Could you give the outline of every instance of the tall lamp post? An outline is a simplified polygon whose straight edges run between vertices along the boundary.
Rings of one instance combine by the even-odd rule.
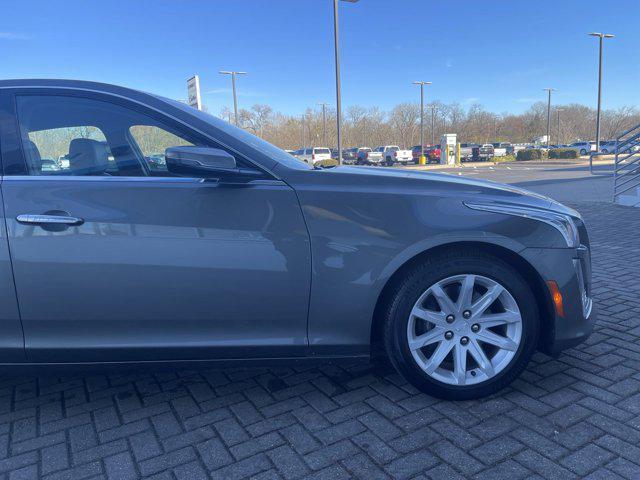
[[[421,150],[420,159],[421,164],[424,160],[424,85],[431,85],[432,82],[420,81],[414,81],[413,84],[420,86],[420,146]]]
[[[238,125],[238,110],[237,101],[236,88],[236,84],[235,80],[237,75],[246,75],[248,72],[238,71],[220,71],[219,73],[223,75],[230,75],[232,82],[232,88],[234,108],[234,122],[237,127]]]
[[[601,105],[601,97],[602,77],[603,55],[603,42],[604,38],[613,38],[615,35],[593,32],[588,35],[599,38],[599,56],[598,79],[597,111],[596,120],[596,153],[599,153],[600,149],[600,127]]]
[[[322,108],[323,129],[323,145],[327,146],[327,133],[326,114],[326,108],[328,104],[326,103],[318,103]]]
[[[338,1],[340,0],[333,0],[334,26],[334,38],[335,60],[336,93],[337,128],[338,163],[342,164],[342,148],[341,125],[341,93],[340,70],[339,47],[338,3]],[[360,0],[341,0],[350,3],[355,3]]]
[[[560,144],[560,113],[565,110],[557,107],[557,138],[556,140],[557,144]]]
[[[547,140],[547,149],[549,148],[550,144],[550,119],[551,97],[551,93],[556,90],[552,88],[546,88],[542,90],[549,92],[548,93],[547,118],[547,128],[546,132]]]

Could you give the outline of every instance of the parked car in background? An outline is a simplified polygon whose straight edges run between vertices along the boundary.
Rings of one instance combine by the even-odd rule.
[[[494,146],[491,144],[483,144],[479,149],[478,155],[481,161],[482,160],[486,160],[492,158],[494,155]]]
[[[53,172],[61,170],[61,168],[57,161],[52,158],[51,158],[46,157],[41,159],[41,171],[44,172]]]
[[[69,168],[70,163],[69,162],[68,156],[66,154],[64,155],[59,156],[58,161],[58,165],[59,165],[61,169],[65,169]]]
[[[441,157],[441,145],[437,144],[438,145],[432,145],[426,150],[425,154],[427,158],[427,163],[440,163]]]
[[[424,153],[426,158],[427,154],[426,156],[427,150],[431,146],[427,144],[422,147],[419,145],[414,146],[411,148],[412,158],[414,163],[418,165],[420,157],[421,155],[423,151]]]
[[[380,165],[383,161],[383,157],[382,152],[377,150],[375,151],[370,148],[366,147],[362,147],[358,149],[356,163],[359,165]]]
[[[476,161],[478,160],[478,150],[480,146],[474,143],[460,143],[460,158],[461,162],[465,162]],[[475,154],[473,153],[475,148]]]
[[[325,160],[329,160],[332,158],[330,149],[325,147],[312,147],[308,148],[302,149],[302,153],[297,157],[301,160],[310,165],[314,165],[320,162]]]
[[[392,166],[396,163],[400,163],[404,164],[411,163],[413,160],[411,150],[406,150],[400,149],[400,147],[396,145],[387,145],[378,148],[382,148],[381,152],[382,152],[384,160],[385,165]]]
[[[616,154],[616,143],[615,139],[610,141],[604,141],[600,143],[600,152],[604,154]],[[620,150],[620,153],[628,153],[640,151],[640,146],[636,145],[630,145],[628,144]]]
[[[571,148],[577,151],[582,156],[586,155],[591,152],[591,147],[590,142],[575,142],[571,144],[566,148]]]
[[[342,163],[346,165],[356,164],[358,147],[352,147],[350,148],[344,149],[342,152]]]

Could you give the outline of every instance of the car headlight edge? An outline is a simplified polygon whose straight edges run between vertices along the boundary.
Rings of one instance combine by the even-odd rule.
[[[549,210],[519,205],[510,205],[506,204],[490,203],[463,202],[464,205],[471,209],[495,213],[499,213],[527,218],[543,222],[554,227],[562,236],[569,248],[576,248],[580,245],[578,228],[570,215],[560,213]]]

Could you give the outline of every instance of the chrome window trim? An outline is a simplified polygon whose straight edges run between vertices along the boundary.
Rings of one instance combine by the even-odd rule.
[[[56,89],[61,90],[84,92],[99,94],[121,99],[147,108],[180,124],[242,157],[259,170],[265,171],[276,180],[281,180],[271,169],[258,164],[237,150],[197,128],[174,116],[166,112],[141,101],[119,94],[96,89],[92,89],[84,87],[76,87],[49,85],[24,85],[0,86],[0,90]],[[143,95],[151,95],[141,91],[139,93]],[[157,101],[163,101],[159,97]]]
[[[62,175],[6,175],[1,178],[3,183],[9,182],[44,181],[61,181],[66,182],[70,181],[91,182],[126,183],[138,183],[183,184],[206,184],[212,186],[224,183],[198,177],[163,177],[141,176],[120,176]],[[287,186],[286,182],[279,179],[256,179],[246,183],[249,186],[254,185],[262,185]]]

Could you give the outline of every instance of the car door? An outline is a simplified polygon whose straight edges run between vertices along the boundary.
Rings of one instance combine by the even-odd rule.
[[[288,185],[256,167],[249,159],[235,156],[241,167],[254,171],[255,181],[215,181],[170,175],[164,163],[164,149],[178,145],[220,146],[212,139],[145,107],[106,95],[53,90],[41,91],[17,90],[1,93],[15,98],[5,104],[5,114],[15,115],[15,127],[2,132],[2,157],[9,159],[2,187],[9,244],[28,360],[36,362],[84,362],[299,356],[307,353],[307,314],[310,278],[310,253],[308,236],[295,193]],[[65,157],[70,161],[54,171],[42,171],[40,159]]]
[[[25,359],[23,334],[19,315],[8,244],[7,235],[4,219],[4,209],[0,207],[0,215],[2,219],[0,223],[0,363],[8,363],[23,362]],[[0,97],[0,147],[2,143],[2,133],[13,127],[13,118],[2,111],[2,104],[4,99]],[[2,190],[2,177],[0,177],[0,193]],[[0,151],[0,167],[2,164],[2,156]]]

